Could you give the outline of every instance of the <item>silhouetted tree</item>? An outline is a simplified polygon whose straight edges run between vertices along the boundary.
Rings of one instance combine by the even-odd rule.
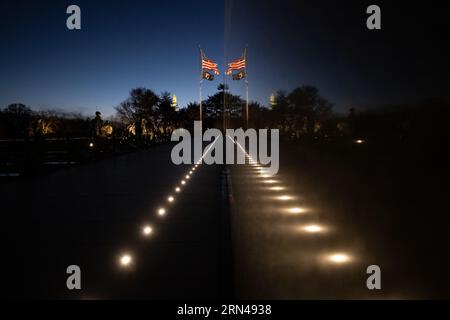
[[[17,138],[26,136],[28,129],[31,129],[31,121],[32,113],[31,109],[23,104],[18,103],[14,104],[11,104],[1,111],[0,118],[1,116],[1,123],[4,128],[6,136]]]
[[[295,131],[310,135],[314,134],[320,126],[320,122],[326,120],[330,113],[333,105],[320,95],[318,89],[313,86],[302,86],[293,90],[288,96],[291,122],[293,123]]]
[[[268,127],[269,114],[269,110],[265,108],[259,103],[255,101],[250,101],[249,104],[249,127],[257,129],[262,128]],[[242,114],[245,115],[245,105],[244,103]]]
[[[140,139],[145,135],[153,135],[157,132],[158,116],[157,109],[160,99],[153,91],[145,88],[136,88],[131,90],[130,97],[115,108],[118,116],[121,121],[134,128],[134,132],[137,138]]]
[[[244,102],[239,96],[233,95],[225,91],[226,85],[220,84],[217,89],[219,89],[217,93],[211,96],[203,103],[204,107],[204,111],[207,118],[210,118],[210,125],[217,127],[221,127],[222,120],[224,109],[224,102],[226,106],[226,116],[235,121],[242,116],[242,109]],[[239,123],[238,125],[240,126],[243,124]]]
[[[280,129],[281,132],[285,132],[287,128],[287,124],[289,120],[288,118],[289,104],[288,99],[285,92],[280,90],[276,93],[275,105],[270,113],[270,119],[269,126]]]
[[[163,92],[160,97],[157,109],[159,123],[159,127],[162,127],[164,132],[168,135],[179,123],[178,113],[177,112],[172,105],[172,98],[170,92]]]
[[[179,126],[188,130],[192,131],[193,129],[193,125],[194,121],[198,121],[199,119],[199,104],[197,103],[190,103],[185,107],[187,108],[181,108],[178,112],[179,122]],[[204,121],[207,122],[209,120],[207,119]],[[208,125],[206,122],[206,127]]]

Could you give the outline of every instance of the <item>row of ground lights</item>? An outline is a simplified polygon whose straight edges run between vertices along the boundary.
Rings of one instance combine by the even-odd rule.
[[[190,170],[187,174],[185,174],[180,183],[173,188],[175,194],[180,194],[182,190],[186,188],[187,184],[198,169],[202,162],[204,158],[217,140],[216,140],[206,149],[202,156]],[[119,260],[119,265],[124,268],[126,268],[132,265],[135,259],[133,254],[129,252],[125,252],[120,255]],[[144,224],[141,228],[141,235],[147,238],[151,236],[154,232],[154,226],[150,224]],[[169,210],[167,206],[161,205],[163,206],[158,207],[156,211],[157,215],[162,218],[168,214]],[[166,198],[165,202],[169,205],[175,202],[176,199],[174,194],[169,194]]]
[[[276,201],[292,203],[292,205],[281,209],[284,213],[297,215],[306,213],[310,209],[297,205],[299,204],[294,203],[299,197],[289,194],[280,194],[280,192],[286,191],[288,188],[282,184],[282,182],[279,178],[275,178],[268,174],[267,170],[262,166],[252,157],[245,150],[240,143],[228,136],[244,153],[249,163],[256,172],[258,172],[262,179],[262,183],[269,185],[268,190],[273,192],[275,194],[271,198]],[[339,265],[352,262],[351,261],[355,259],[347,253],[343,252],[332,252],[334,253],[329,253],[320,258],[321,262],[325,262]],[[316,223],[299,226],[298,231],[301,232],[316,235],[324,234],[329,230],[326,226]],[[361,144],[366,141],[357,141],[356,143]]]

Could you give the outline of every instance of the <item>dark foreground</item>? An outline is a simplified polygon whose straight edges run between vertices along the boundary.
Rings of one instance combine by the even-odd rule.
[[[192,166],[178,167],[172,164],[170,158],[170,146],[160,146],[147,151],[127,155],[57,172],[49,175],[2,185],[2,242],[4,246],[2,262],[3,285],[2,298],[71,298],[92,299],[137,298],[154,299],[176,298],[211,299],[228,297],[231,292],[230,269],[227,264],[227,246],[223,243],[227,230],[222,213],[222,193],[220,181],[221,167],[213,166],[201,166],[179,195],[175,195],[175,188]],[[82,271],[82,288],[80,292],[68,291],[66,287],[66,268],[70,265],[79,265]],[[129,253],[134,260],[127,268],[122,267],[119,260],[122,253]],[[144,238],[141,227],[148,223],[153,226],[153,235]],[[165,217],[157,216],[157,210],[162,204],[168,210]],[[177,197],[174,204],[169,205],[166,199],[171,194]]]
[[[236,228],[234,239],[236,268],[241,271],[236,286],[240,296],[245,298],[280,299],[427,299],[431,298],[446,299],[450,296],[450,282],[443,276],[450,267],[448,230],[450,222],[447,200],[450,183],[447,157],[442,145],[430,141],[422,146],[410,145],[392,145],[368,141],[361,145],[343,142],[336,143],[292,144],[284,145],[281,152],[281,170],[276,178],[264,178],[254,166],[232,168],[236,207],[233,215]],[[381,290],[369,291],[366,286],[367,268],[370,264],[381,267]]]
[[[435,153],[436,147],[428,150],[369,143],[361,145],[350,143],[282,143],[279,176],[270,179],[261,175],[256,165],[229,166],[231,190],[227,189],[223,166],[199,166],[180,195],[173,191],[192,166],[177,167],[170,162],[170,146],[163,146],[53,173],[49,175],[1,184],[3,298],[45,298],[102,299],[119,298],[174,299],[267,298],[284,299],[337,298],[375,299],[448,298],[450,289],[445,273],[450,267],[450,260],[447,254],[449,217],[446,202],[448,187],[446,160]],[[82,271],[82,290],[77,292],[66,290],[66,267],[79,264]],[[377,264],[382,270],[382,291],[369,291],[366,286],[366,267]],[[119,257],[126,252],[134,259],[128,267],[121,267]],[[151,237],[144,237],[140,229],[147,222],[155,228]],[[155,213],[162,204],[169,212],[161,218]],[[166,200],[170,193],[176,197],[174,204],[168,204]],[[227,208],[228,198],[234,206]]]

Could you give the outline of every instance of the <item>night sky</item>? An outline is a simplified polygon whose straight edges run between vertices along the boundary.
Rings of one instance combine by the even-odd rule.
[[[301,84],[309,84],[316,85],[324,96],[336,104],[337,111],[347,111],[349,107],[361,108],[403,103],[416,103],[423,99],[435,98],[448,99],[450,95],[449,91],[450,51],[448,44],[450,25],[445,5],[440,1],[434,1],[420,6],[410,1],[361,1],[349,0],[341,1],[319,0],[312,1],[280,0],[253,1],[247,0],[244,5],[236,1],[234,5],[234,20],[231,25],[233,44],[249,43],[252,69],[251,78],[258,97],[279,89],[290,90]],[[372,4],[378,4],[382,10],[382,30],[370,31],[366,28],[366,8]]]
[[[131,88],[142,86],[153,89],[157,93],[166,90],[176,94],[181,105],[198,99],[199,59],[198,44],[202,44],[211,57],[223,56],[223,3],[207,1],[129,1],[57,1],[47,0],[31,1],[1,0],[0,5],[1,18],[0,35],[2,46],[0,53],[0,106],[19,101],[37,108],[54,108],[91,113],[97,108],[105,114],[113,114],[113,108],[127,97]],[[66,27],[66,7],[71,4],[79,5],[82,12],[82,31],[69,31]],[[205,26],[206,18],[211,19],[209,26]]]
[[[224,71],[224,57],[237,58],[248,44],[250,98],[267,105],[271,93],[281,89],[288,91],[299,85],[308,84],[316,85],[324,96],[336,104],[336,110],[344,111],[351,107],[361,108],[401,102],[413,102],[432,97],[448,98],[449,52],[447,48],[449,24],[444,5],[439,2],[419,7],[404,1],[376,1],[382,8],[382,31],[370,31],[366,29],[366,7],[373,2],[359,1],[227,1],[108,1],[33,1],[1,0],[0,7],[2,18],[0,22],[0,107],[15,102],[22,102],[36,109],[58,109],[89,114],[98,109],[108,116],[114,113],[113,108],[126,98],[131,88],[142,86],[153,89],[157,93],[168,91],[177,95],[180,107],[198,99],[199,68],[198,45],[202,45],[209,57],[219,63],[220,71]],[[71,4],[78,4],[82,11],[82,31],[69,31],[66,27],[66,7]],[[204,85],[204,95],[212,94],[222,79],[221,75],[216,81]],[[230,84],[232,93],[244,95],[243,82]]]

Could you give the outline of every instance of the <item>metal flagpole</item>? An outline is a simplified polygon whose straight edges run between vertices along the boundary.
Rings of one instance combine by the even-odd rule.
[[[202,84],[203,80],[200,80],[199,87],[199,98],[200,100],[199,105],[199,120],[202,121]]]
[[[227,84],[226,71],[223,71],[223,130],[224,134],[225,134],[227,126],[227,120],[226,94]],[[226,67],[227,63],[226,42],[226,40],[225,39],[224,52],[224,64]]]
[[[245,80],[246,86],[246,127],[248,130],[249,124],[249,89],[248,80]]]
[[[203,54],[201,47],[199,45],[200,55],[200,71],[199,90],[199,111],[200,121],[202,121],[202,90],[203,76],[202,72],[203,72],[202,64]]]
[[[246,47],[244,52],[245,66],[245,75],[246,93],[246,129],[248,129],[249,125],[249,86],[248,82],[247,63],[247,47]]]
[[[232,1],[224,1],[224,58],[224,67],[226,68],[227,64],[228,56],[228,44],[229,34],[230,20]],[[223,71],[223,131],[224,135],[228,126],[227,109],[227,101],[226,97],[227,93],[227,80],[226,69]]]

